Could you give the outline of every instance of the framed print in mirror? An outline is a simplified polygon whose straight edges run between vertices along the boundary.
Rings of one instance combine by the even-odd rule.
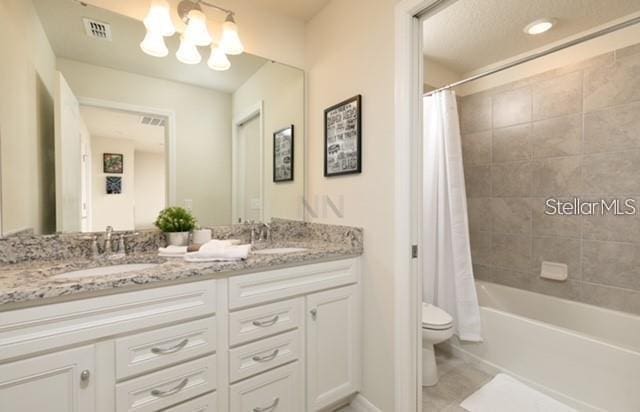
[[[294,126],[292,125],[288,127],[277,131],[273,135],[273,181],[276,182],[294,181]]]
[[[362,168],[361,140],[362,136],[361,123],[361,95],[358,95],[335,105],[325,110],[325,134],[324,175],[328,177],[333,176],[357,173],[361,173]]]
[[[123,154],[103,153],[103,173],[123,174]]]
[[[107,176],[106,179],[106,194],[121,194],[122,192],[122,178],[119,176]]]

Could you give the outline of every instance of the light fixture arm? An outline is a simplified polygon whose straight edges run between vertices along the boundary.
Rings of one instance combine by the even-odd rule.
[[[202,5],[222,12],[226,14],[228,19],[233,19],[234,15],[235,15],[234,11],[222,7],[208,2],[204,0],[184,0],[179,3],[178,8],[178,13],[181,19],[186,22],[188,18],[188,13],[194,9],[202,11]]]

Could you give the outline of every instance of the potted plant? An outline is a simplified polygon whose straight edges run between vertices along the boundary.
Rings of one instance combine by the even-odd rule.
[[[189,242],[189,234],[196,226],[196,220],[189,211],[181,207],[170,207],[161,211],[155,222],[155,226],[163,232],[165,233],[167,244],[177,246],[187,246]]]

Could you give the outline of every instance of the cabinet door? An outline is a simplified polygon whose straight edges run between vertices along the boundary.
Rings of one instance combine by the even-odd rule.
[[[360,384],[360,317],[359,298],[356,286],[350,286],[318,293],[307,296],[307,393],[308,409],[314,411],[324,408],[358,391]]]
[[[4,412],[42,411],[53,412],[91,412],[95,410],[94,359],[94,346],[86,346],[0,365],[0,409]]]

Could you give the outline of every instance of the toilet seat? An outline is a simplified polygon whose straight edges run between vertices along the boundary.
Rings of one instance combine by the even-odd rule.
[[[422,314],[422,328],[432,330],[443,330],[450,329],[453,325],[453,319],[448,313],[441,309],[431,304],[425,303],[423,301]]]

